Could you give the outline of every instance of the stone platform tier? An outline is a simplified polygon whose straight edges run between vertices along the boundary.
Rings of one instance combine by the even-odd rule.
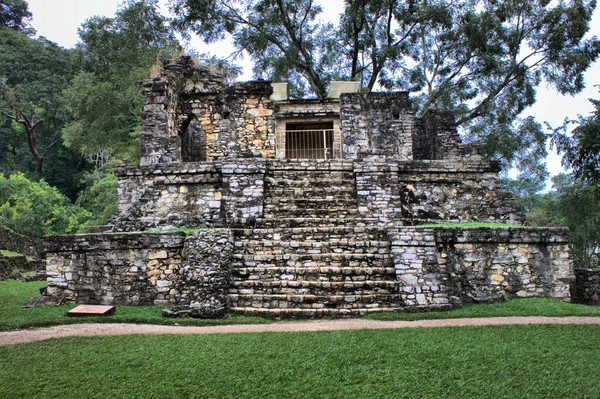
[[[333,219],[356,218],[358,214],[354,172],[352,162],[338,162],[321,162],[318,168],[311,168],[294,163],[274,163],[267,171],[265,178],[265,191],[263,217],[267,223],[275,225],[283,219]]]
[[[248,229],[234,231],[234,247],[231,268],[231,286],[228,297],[231,309],[237,312],[283,316],[352,315],[357,315],[372,311],[395,310],[400,308],[400,296],[397,289],[396,275],[385,228],[368,227],[311,227],[300,228]]]
[[[78,303],[113,305],[200,305],[246,313],[283,317],[344,316],[400,309],[435,310],[447,309],[465,302],[494,302],[506,298],[547,297],[568,300],[572,271],[568,250],[568,231],[560,228],[542,228],[352,227],[338,227],[232,229],[208,228],[187,232],[96,234],[50,237],[45,242],[48,278],[47,295],[65,297]]]

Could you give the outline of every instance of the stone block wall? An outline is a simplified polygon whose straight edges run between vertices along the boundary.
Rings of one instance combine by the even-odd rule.
[[[575,279],[574,284],[571,285],[571,297],[573,302],[586,304],[600,306],[600,269],[575,269]]]
[[[447,274],[448,295],[460,297],[463,301],[485,302],[494,301],[502,296],[508,298],[543,297],[566,299],[570,298],[569,287],[573,277],[573,270],[568,248],[568,228],[439,228],[435,230],[436,244],[438,248],[438,262],[440,269]]]
[[[207,229],[187,236],[182,232],[164,233],[94,234],[71,236],[55,236],[47,238],[45,242],[48,281],[47,296],[62,296],[79,303],[133,305],[155,304],[160,305],[175,304],[186,305],[206,301],[216,303],[223,303],[223,287],[227,285],[228,276],[226,269],[232,251],[229,230]]]
[[[181,57],[174,62],[165,64],[160,75],[143,83],[143,90],[146,100],[144,111],[144,124],[141,136],[141,165],[181,162],[191,162],[221,159],[225,157],[260,157],[271,158],[275,156],[274,120],[273,103],[270,99],[272,88],[269,82],[259,81],[233,84],[228,86],[223,76],[208,69],[196,66],[190,57]]]
[[[496,162],[446,160],[442,161],[418,161],[399,163],[398,168],[399,175],[398,180],[401,200],[412,220],[417,224],[421,223],[447,221],[486,221],[517,224],[521,224],[524,220],[524,216],[515,202],[512,194],[501,191],[498,176],[499,166]]]
[[[224,218],[230,226],[244,225],[248,224],[252,225],[256,219],[262,217],[263,213],[264,191],[264,181],[266,169],[264,160],[260,159],[256,159],[246,162],[240,159],[231,159],[233,160],[224,162],[222,169],[222,183],[224,195],[223,200]]]
[[[410,306],[441,309],[464,302],[475,302],[479,303],[500,301],[507,298],[546,297],[569,300],[569,286],[573,278],[572,264],[569,257],[568,230],[561,228],[491,228],[405,227],[390,231],[391,249],[394,259],[400,293],[405,306]]]
[[[118,195],[119,200],[118,213],[113,221],[117,231],[137,231],[157,228],[166,229],[174,227],[195,227],[219,225],[223,221],[222,210],[222,181],[220,164],[202,163],[182,163],[169,165],[151,165],[139,168],[133,167],[123,167],[116,170],[119,182]]]
[[[415,120],[415,128],[413,131],[412,143],[413,147],[413,160],[433,160],[450,159],[473,160],[481,160],[476,147],[471,144],[463,144],[457,131],[454,113],[449,111],[431,110],[426,112],[423,116]]]
[[[407,92],[387,93],[379,92],[375,93],[343,93],[340,98],[340,122],[342,133],[342,145],[344,159],[356,159],[364,155],[384,155],[396,160],[412,160],[412,135],[414,115]]]
[[[0,226],[0,249],[6,250],[19,253],[34,258],[39,258],[39,252],[35,240],[12,231],[4,227]]]

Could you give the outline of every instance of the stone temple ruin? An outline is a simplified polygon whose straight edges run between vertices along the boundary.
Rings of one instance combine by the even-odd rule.
[[[407,93],[362,93],[332,84],[332,98],[321,100],[287,100],[285,92],[272,94],[274,85],[264,80],[228,85],[220,74],[195,66],[190,57],[183,57],[164,66],[160,75],[144,83],[145,104],[140,165],[119,167],[119,211],[108,233],[49,237],[45,242],[48,282],[47,295],[66,297],[80,303],[177,305],[276,316],[335,316],[401,309],[445,310],[468,302],[492,302],[508,297],[548,297],[568,300],[572,270],[566,228],[452,227],[451,222],[496,222],[518,225],[524,220],[511,195],[499,190],[499,163],[482,160],[474,146],[461,143],[451,113],[431,112],[416,118]]]

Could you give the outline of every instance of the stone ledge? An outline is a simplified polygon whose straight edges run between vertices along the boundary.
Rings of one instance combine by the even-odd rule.
[[[86,234],[70,235],[59,235],[46,237],[44,241],[44,252],[62,252],[81,251],[104,250],[132,249],[149,248],[182,248],[185,237],[185,233],[181,232],[135,232],[131,233]]]

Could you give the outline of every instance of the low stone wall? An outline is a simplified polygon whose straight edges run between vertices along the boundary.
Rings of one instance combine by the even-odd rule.
[[[600,269],[575,269],[575,281],[571,288],[571,293],[572,301],[574,302],[593,305],[600,306]]]
[[[398,164],[398,181],[401,200],[416,225],[423,222],[459,221],[486,221],[517,224],[521,224],[524,220],[524,216],[515,202],[512,194],[501,191],[498,176],[500,169],[498,162],[445,160],[446,161],[422,161],[404,162]]]
[[[461,228],[440,227],[436,228],[416,227],[391,230],[390,236],[399,286],[405,305],[420,307],[441,307],[462,302],[494,302],[508,298],[547,297],[565,300],[570,299],[569,286],[573,279],[572,264],[569,256],[568,230],[561,228]]]
[[[214,298],[221,300],[222,290],[218,284],[204,285],[202,290],[198,289],[198,281],[214,281],[213,270],[225,265],[230,253],[229,234],[227,230],[208,229],[193,233],[187,237],[181,232],[165,233],[95,234],[47,237],[45,243],[48,283],[47,295],[62,296],[79,303],[132,305],[155,304],[161,305],[174,304],[186,305],[191,302]],[[198,293],[190,295],[192,291]]]
[[[34,258],[39,258],[39,253],[35,240],[12,231],[4,227],[0,226],[0,249],[6,250],[19,253]]]
[[[467,228],[437,227],[360,228],[333,227],[297,229],[239,229],[235,239],[230,229],[199,229],[187,235],[180,232],[166,233],[96,234],[51,237],[46,240],[48,283],[48,295],[65,297],[76,302],[129,305],[153,304],[225,309],[229,306],[268,308],[335,308],[339,310],[355,307],[367,309],[375,307],[445,310],[466,302],[494,302],[509,298],[544,297],[569,300],[569,286],[573,279],[568,247],[568,231],[560,228]],[[347,297],[352,299],[351,304],[340,300]]]

